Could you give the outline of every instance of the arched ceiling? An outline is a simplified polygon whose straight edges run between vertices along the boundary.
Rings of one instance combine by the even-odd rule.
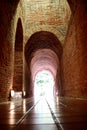
[[[36,51],[33,56],[32,61],[31,59],[30,69],[32,73],[33,78],[33,80],[36,74],[37,73],[42,70],[48,70],[52,73],[54,77],[56,77],[57,71],[58,69],[59,71],[59,60],[55,52],[54,52],[50,49],[40,49]]]
[[[66,35],[68,24],[70,17],[71,12],[68,4],[67,0],[25,0],[25,7],[26,7],[25,11],[26,13],[25,18],[26,22],[24,23],[26,23],[25,28],[26,31],[25,32],[26,34],[25,43],[32,34],[38,31],[49,31],[55,34],[63,44],[64,42],[64,40]]]
[[[30,64],[32,57],[33,59],[34,52],[38,50],[39,49],[50,49],[54,51],[59,58],[60,59],[62,52],[62,46],[60,42],[56,36],[52,33],[47,31],[41,31],[34,33],[29,39],[27,43],[26,42],[25,51],[25,57],[28,64]]]
[[[50,71],[53,76],[55,80],[55,85],[56,83],[56,78],[58,74],[59,72],[60,74],[60,60],[62,53],[62,46],[60,42],[54,34],[50,32],[46,31],[40,31],[35,33],[31,36],[26,44],[25,49],[25,56],[26,62],[31,73],[30,72],[31,76],[30,74],[32,81],[33,79],[32,83],[34,80],[35,76],[39,71],[46,70]]]

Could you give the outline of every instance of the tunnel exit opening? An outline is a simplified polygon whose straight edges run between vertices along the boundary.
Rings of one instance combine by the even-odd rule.
[[[34,84],[34,96],[35,100],[36,100],[41,97],[46,97],[53,98],[54,94],[54,86],[55,82],[54,84],[54,78],[51,72],[47,70],[42,70],[38,72],[35,77]]]

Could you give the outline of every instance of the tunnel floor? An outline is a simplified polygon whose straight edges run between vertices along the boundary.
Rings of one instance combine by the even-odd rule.
[[[25,130],[23,129],[30,130],[28,129],[33,130],[86,130],[87,128],[87,100],[83,99],[65,98],[59,98],[53,99],[45,97],[41,97],[40,99],[34,100],[34,98],[23,99],[19,100],[13,101],[8,102],[0,103],[0,128],[2,128],[2,130]]]

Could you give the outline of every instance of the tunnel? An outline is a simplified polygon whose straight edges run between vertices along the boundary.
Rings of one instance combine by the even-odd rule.
[[[33,94],[34,82],[35,77],[38,72],[41,71],[45,70],[49,71],[52,75],[54,79],[55,84],[54,85],[54,90],[55,92],[58,91],[58,94],[61,95],[61,88],[62,90],[61,81],[61,76],[60,72],[61,74],[60,68],[61,64],[60,64],[62,52],[62,46],[56,35],[53,34],[53,33],[46,31],[40,31],[35,33],[29,38],[29,39],[25,46],[25,59],[27,68],[26,66],[25,69],[25,75],[26,79],[25,80],[25,84],[26,88],[25,89],[28,93],[26,94],[30,96],[29,93],[29,91],[32,95]]]
[[[87,128],[87,1],[85,0],[0,0],[0,128],[4,130],[42,130],[86,130]]]

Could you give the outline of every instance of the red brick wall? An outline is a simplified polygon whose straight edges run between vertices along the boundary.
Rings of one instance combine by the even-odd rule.
[[[9,95],[9,91],[12,85],[12,71],[13,63],[12,65],[13,57],[13,44],[10,43],[12,43],[11,39],[12,40],[11,34],[12,30],[10,29],[12,29],[10,25],[11,25],[11,21],[13,12],[10,7],[10,4],[7,4],[7,2],[0,1],[0,101],[7,99]]]
[[[15,16],[16,14],[15,10],[16,11],[17,11],[16,8],[17,10],[19,0],[15,2],[13,1],[14,2],[8,1],[8,2],[1,0],[0,3],[0,101],[8,100],[9,93],[11,88],[12,88],[13,80],[13,64],[14,66],[13,59],[14,47],[15,37],[16,23],[18,17],[18,13],[16,18]]]
[[[66,39],[65,44],[63,49],[62,66],[62,79],[63,91],[63,95],[67,96],[78,97],[87,97],[87,2],[84,0],[80,0],[76,3],[75,8],[75,10],[73,12],[69,28]]]

